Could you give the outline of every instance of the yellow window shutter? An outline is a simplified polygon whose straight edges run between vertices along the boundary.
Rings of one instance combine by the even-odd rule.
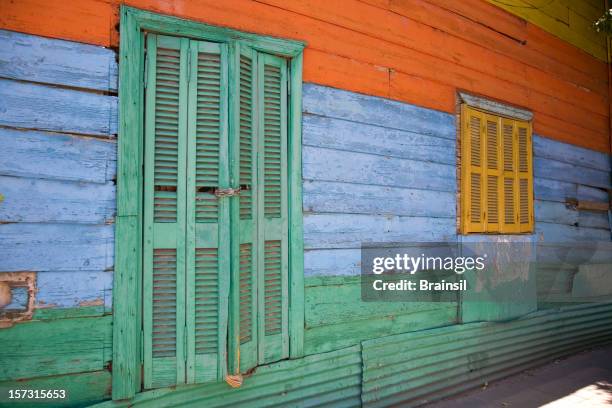
[[[515,121],[508,119],[502,118],[503,162],[502,193],[502,203],[503,212],[501,230],[502,233],[519,233],[517,216],[518,200],[517,165],[518,153]]]
[[[486,204],[484,216],[484,220],[486,224],[486,232],[500,232],[500,209],[503,208],[501,201],[501,185],[500,181],[501,177],[500,126],[500,118],[492,115],[485,115],[485,140],[486,150],[485,155],[486,159],[486,175],[485,190]]]
[[[532,136],[530,124],[523,122],[516,122],[518,147],[517,158],[518,163],[517,167],[518,195],[518,212],[517,216],[519,228],[519,232],[529,232],[533,231],[533,189],[532,166]]]
[[[484,118],[485,115],[475,110],[471,109],[466,105],[462,105],[462,151],[461,155],[462,159],[461,169],[462,185],[461,205],[462,213],[462,228],[464,233],[477,232],[485,232],[484,214],[485,210],[484,189],[485,167],[485,162]]]

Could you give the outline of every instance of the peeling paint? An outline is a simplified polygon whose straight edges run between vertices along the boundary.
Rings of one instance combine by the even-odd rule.
[[[82,301],[77,305],[82,306],[103,306],[104,304],[104,299],[100,298],[98,298],[98,299],[86,301]]]

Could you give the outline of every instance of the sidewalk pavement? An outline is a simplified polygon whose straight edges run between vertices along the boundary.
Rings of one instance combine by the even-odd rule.
[[[612,346],[606,346],[565,358],[539,368],[533,369],[467,393],[429,405],[428,408],[476,408],[480,407],[521,408],[543,407],[552,408],[612,407]]]

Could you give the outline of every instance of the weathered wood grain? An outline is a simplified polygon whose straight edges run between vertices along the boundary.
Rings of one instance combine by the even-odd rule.
[[[533,152],[534,156],[558,161],[571,164],[609,172],[611,168],[610,156],[604,153],[557,141],[537,135],[533,135]]]
[[[380,155],[421,161],[455,165],[455,142],[448,139],[411,132],[339,119],[313,115],[305,115],[303,119],[303,141],[304,145]]]
[[[0,356],[0,381],[103,370],[108,361],[111,338],[111,316],[68,319],[62,319],[54,321],[34,321],[17,324],[10,328],[0,330],[0,342],[5,350],[11,351]]]
[[[12,79],[83,88],[102,91],[117,91],[118,69],[114,51],[101,47],[74,42],[47,38],[4,30],[0,30],[0,77]]]
[[[117,97],[113,96],[93,93],[70,89],[64,89],[43,85],[4,79],[0,79],[0,109],[3,113],[0,117],[0,125],[13,127],[92,135],[107,136],[115,135],[117,131]]]
[[[390,157],[382,157],[376,155],[305,146],[303,150],[303,178],[312,180],[355,183],[384,186],[401,187],[450,192],[456,191],[456,170],[454,166]]]
[[[313,250],[306,250],[304,254],[304,273],[306,277],[323,276],[338,276],[359,275],[361,270],[361,254],[360,249],[315,249]]]
[[[360,248],[361,243],[394,242],[426,242],[437,241],[441,242],[452,241],[456,240],[456,220],[449,218],[412,217],[360,215],[354,214],[307,214],[304,218],[304,243],[306,249],[325,248]]]
[[[455,119],[452,115],[408,104],[377,97],[364,95],[312,84],[305,84],[303,94],[303,112],[312,114],[374,125],[454,140],[456,139],[455,124]]]
[[[570,209],[562,202],[544,201],[536,200],[534,201],[535,213],[534,211],[536,223],[541,222],[539,221],[545,222],[569,225],[575,226],[578,222],[579,216],[579,211],[574,209]]]
[[[454,193],[416,189],[348,183],[305,180],[303,185],[304,193],[303,205],[306,212],[315,213],[340,213],[392,215],[455,218],[456,198]]]
[[[560,224],[543,222],[536,223],[536,233],[540,235],[545,242],[560,242],[603,241],[610,241],[610,231],[605,229],[596,228],[578,227]]]
[[[53,223],[72,223],[101,224],[113,222],[115,210],[115,186],[111,183],[103,184],[36,179],[16,177],[0,176],[0,193],[4,197],[0,207],[0,222]]]
[[[91,182],[105,184],[114,178],[116,173],[116,142],[60,134],[34,131],[26,131],[4,128],[0,128],[0,174],[11,176]]]
[[[419,313],[456,307],[456,304],[447,303],[443,304],[434,302],[362,302],[361,297],[361,283],[359,276],[353,277],[308,278],[305,295],[305,305],[306,327],[310,328],[320,326],[340,324],[349,321],[390,318],[402,314],[413,314],[417,320]]]
[[[59,272],[49,271],[42,271],[37,274],[37,285],[38,291],[36,295],[36,307],[72,308],[92,306],[103,306],[110,310],[112,302],[112,271],[63,271]]]
[[[0,271],[53,271],[106,270],[113,266],[113,226],[107,225],[59,224],[14,223],[0,225]]]
[[[111,376],[109,371],[105,370],[91,372],[43,377],[25,380],[21,380],[0,382],[0,395],[7,396],[9,390],[23,389],[42,390],[66,390],[66,399],[56,399],[52,400],[52,405],[60,407],[82,407],[101,402],[110,398],[110,394]],[[14,402],[15,406],[22,408],[30,407],[34,408],[42,406],[40,400],[24,400]],[[4,405],[1,400],[0,405]]]
[[[534,169],[533,173],[535,178],[542,178],[576,183],[594,187],[608,188],[611,184],[610,179],[610,173],[608,172],[548,159],[536,156],[534,159]]]

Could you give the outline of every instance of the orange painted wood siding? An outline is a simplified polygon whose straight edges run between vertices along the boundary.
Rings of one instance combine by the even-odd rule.
[[[161,13],[252,32],[306,41],[304,76],[305,81],[398,100],[447,112],[455,112],[455,90],[461,89],[534,110],[534,131],[542,135],[596,150],[609,152],[609,108],[606,64],[537,27],[482,0],[449,1],[445,0],[350,0],[339,1],[319,0],[201,0],[126,0],[125,4]],[[119,0],[81,0],[77,2],[58,0],[0,0],[0,28],[112,47],[118,46]]]

